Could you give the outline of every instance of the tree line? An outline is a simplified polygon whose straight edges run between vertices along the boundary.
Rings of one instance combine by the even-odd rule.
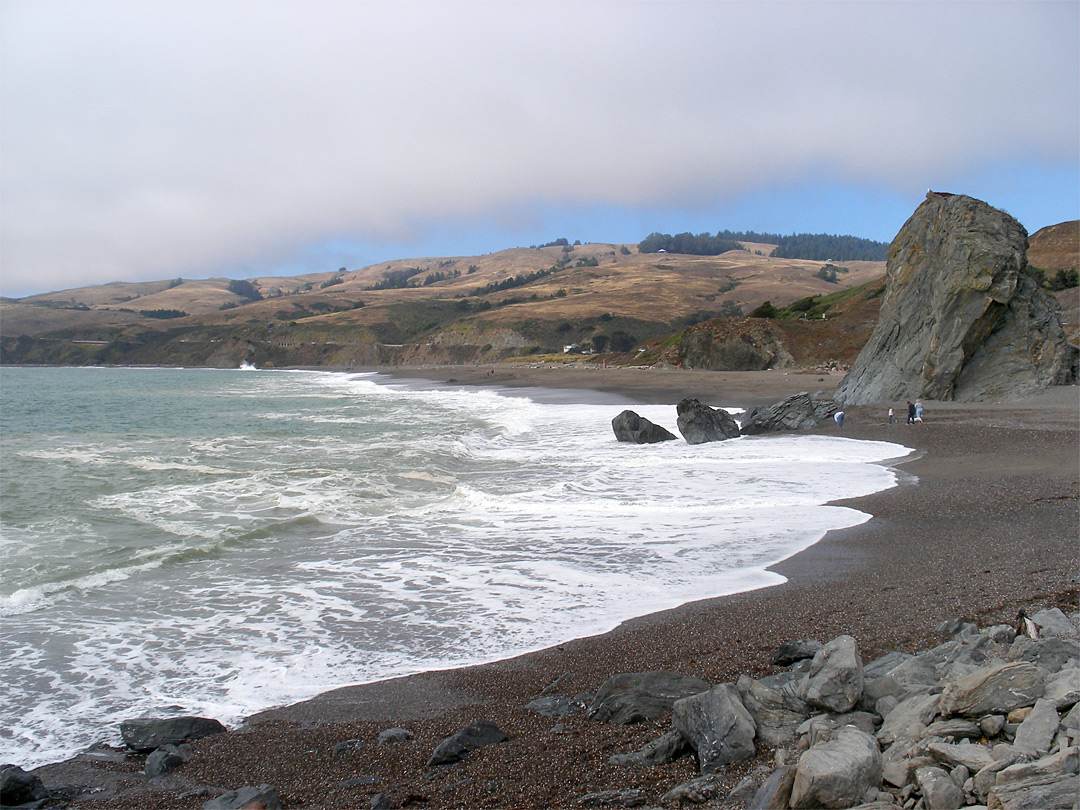
[[[740,242],[758,242],[777,245],[772,256],[783,258],[830,261],[884,261],[887,257],[888,244],[854,236],[804,233],[785,236],[780,234],[723,230],[713,235],[705,233],[695,235],[688,232],[674,235],[653,232],[638,244],[639,253],[656,253],[661,251],[692,255],[716,255],[732,250],[743,249]]]

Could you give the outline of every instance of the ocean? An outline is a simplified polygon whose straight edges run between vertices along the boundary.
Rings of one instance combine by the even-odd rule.
[[[193,713],[236,724],[246,715],[343,685],[498,659],[611,629],[625,619],[700,599],[782,583],[766,567],[870,515],[825,503],[894,487],[897,474],[878,463],[910,452],[897,444],[803,435],[749,437],[692,447],[681,440],[643,447],[616,442],[610,420],[626,406],[676,433],[674,406],[632,405],[598,395],[521,396],[498,391],[403,383],[373,374],[246,370],[4,367],[0,369],[0,666],[0,761],[31,767],[72,756],[97,741],[119,744],[118,724],[127,717]]]

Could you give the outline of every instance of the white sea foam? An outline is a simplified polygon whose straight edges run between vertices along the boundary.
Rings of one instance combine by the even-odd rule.
[[[895,474],[876,463],[908,452],[897,445],[813,436],[749,437],[707,445],[624,446],[611,436],[612,406],[538,403],[489,391],[421,389],[378,385],[368,376],[262,371],[255,373],[146,371],[133,376],[77,375],[80,386],[99,379],[103,397],[125,395],[117,380],[139,389],[111,411],[122,416],[112,428],[102,415],[100,436],[63,435],[63,425],[10,430],[19,473],[5,479],[3,563],[22,577],[0,601],[0,610],[20,618],[2,628],[7,655],[0,665],[10,701],[0,717],[0,757],[28,766],[55,759],[114,732],[119,719],[136,714],[194,712],[234,722],[254,710],[300,699],[335,686],[508,656],[610,628],[627,618],[693,600],[782,582],[766,567],[817,541],[827,531],[867,520],[863,512],[821,504],[893,486]],[[674,407],[634,406],[645,417],[674,429]],[[143,402],[176,402],[181,411],[138,411]],[[57,513],[44,519],[38,502]]]

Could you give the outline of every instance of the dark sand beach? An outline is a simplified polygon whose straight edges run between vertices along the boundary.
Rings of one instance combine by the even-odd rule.
[[[151,782],[140,774],[143,758],[131,756],[119,762],[79,759],[37,769],[46,785],[99,785],[103,790],[78,806],[121,808],[197,808],[222,791],[265,782],[275,785],[287,808],[367,807],[376,793],[386,793],[394,807],[574,808],[580,795],[606,789],[641,789],[655,806],[664,792],[697,774],[691,757],[651,769],[608,765],[609,756],[634,750],[671,728],[668,719],[624,727],[594,723],[577,716],[560,722],[525,710],[524,705],[563,675],[556,694],[592,693],[614,673],[669,669],[715,682],[771,673],[770,655],[782,641],[810,637],[825,641],[843,632],[855,636],[865,661],[889,649],[915,650],[937,642],[935,627],[944,619],[961,617],[984,624],[1013,621],[1020,606],[1055,606],[1076,611],[1080,540],[1080,389],[1068,386],[1016,403],[981,405],[927,403],[924,423],[909,427],[897,402],[898,423],[887,425],[886,405],[849,409],[842,433],[851,438],[889,440],[917,450],[898,464],[902,485],[869,497],[836,501],[874,515],[862,526],[830,533],[816,545],[773,568],[789,580],[776,587],[693,603],[629,621],[608,633],[492,664],[437,672],[336,690],[305,702],[256,715],[240,730],[195,742],[194,758],[174,773]],[[607,401],[671,403],[690,395],[710,404],[749,407],[801,391],[832,391],[842,374],[763,372],[747,373],[503,366],[396,370],[394,377],[454,385],[497,385],[511,391],[537,388],[572,398],[574,390],[597,392]],[[453,767],[428,768],[425,762],[442,738],[478,719],[494,720],[512,740],[483,749]],[[396,725],[416,734],[410,743],[376,745],[379,732]],[[728,769],[731,783],[772,756],[764,750],[757,759]],[[817,432],[836,433],[831,421]],[[335,745],[359,740],[335,754]]]

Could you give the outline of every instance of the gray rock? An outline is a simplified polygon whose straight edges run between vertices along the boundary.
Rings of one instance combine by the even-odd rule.
[[[851,405],[916,399],[975,401],[1018,399],[1054,385],[1072,383],[1076,372],[1077,350],[1067,343],[1056,305],[1026,271],[1027,233],[1016,219],[968,196],[930,194],[901,229],[890,246],[885,292],[876,329],[836,391],[836,401]]]
[[[995,760],[989,763],[982,769],[976,773],[972,779],[972,792],[979,801],[986,802],[989,792],[994,786],[999,772],[1014,764],[1022,758],[1013,752],[1010,756]]]
[[[926,691],[938,685],[939,679],[937,668],[938,662],[935,657],[924,654],[911,657],[893,669],[889,675],[896,683],[908,692]]]
[[[608,790],[584,794],[577,799],[577,803],[587,807],[638,807],[646,804],[646,799],[642,791],[635,789],[628,790]]]
[[[677,427],[687,442],[692,445],[734,438],[740,436],[740,429],[733,417],[725,410],[711,408],[692,398],[686,398],[677,403]]]
[[[812,747],[799,758],[790,803],[792,808],[849,808],[859,804],[867,790],[877,786],[882,777],[882,758],[875,738],[850,726],[839,730],[831,741]]]
[[[1015,763],[998,772],[994,786],[988,793],[988,806],[996,810],[1072,810],[1076,805],[1080,790],[1080,779],[1077,775],[1080,761],[1080,749],[1072,748],[1054,755],[1032,762]]]
[[[796,772],[796,765],[790,765],[777,768],[772,772],[747,806],[747,810],[784,810],[788,807]]]
[[[1055,702],[1041,697],[1035,704],[1033,709],[1018,727],[1013,744],[1016,749],[1034,756],[1042,756],[1048,753],[1056,736],[1060,722]]]
[[[165,745],[155,750],[148,756],[144,766],[144,773],[147,777],[154,778],[161,776],[182,766],[189,756],[186,750],[174,745]]]
[[[12,807],[48,799],[49,793],[39,777],[13,764],[0,765],[0,805]]]
[[[1080,637],[1080,629],[1057,607],[1041,610],[1030,617],[1033,623],[1037,626],[1040,637],[1051,637],[1076,638]]]
[[[905,736],[908,729],[917,724],[924,727],[929,725],[938,712],[940,700],[940,696],[931,694],[915,694],[902,701],[885,717],[882,725],[875,736],[883,744],[888,745],[900,737]]]
[[[741,702],[753,718],[756,726],[756,741],[764,747],[775,748],[786,744],[795,738],[795,729],[809,716],[810,711],[806,704],[794,694],[794,690],[778,690],[772,689],[742,674],[736,683]]]
[[[790,396],[772,405],[752,409],[742,421],[741,431],[745,435],[753,435],[769,432],[807,430],[814,428],[820,421],[832,417],[838,410],[837,402],[830,400],[812,399],[806,391]]]
[[[916,781],[922,793],[928,810],[957,810],[964,805],[963,791],[955,783],[945,771],[939,768],[930,766],[925,766],[916,769]]]
[[[936,629],[942,641],[947,641],[959,637],[973,635],[979,632],[976,625],[959,618],[955,618],[941,623]]]
[[[802,696],[808,704],[835,712],[847,712],[855,706],[862,694],[863,688],[863,670],[855,639],[847,635],[841,635],[829,642],[814,656]]]
[[[556,696],[552,695],[540,697],[526,704],[525,708],[547,717],[562,718],[585,714],[594,696],[589,694],[579,694],[572,696]]]
[[[371,799],[370,806],[371,810],[391,810],[392,806],[392,802],[389,796],[384,793],[376,793]]]
[[[742,703],[736,690],[730,684],[721,684],[708,691],[679,700],[674,704],[672,718],[673,725],[689,742],[696,752],[700,769],[703,773],[712,772],[725,765],[752,757],[756,751],[753,741],[756,729],[754,720]]]
[[[203,810],[238,810],[257,802],[265,805],[266,810],[281,810],[282,806],[276,790],[271,784],[263,784],[256,786],[246,786],[223,794],[203,804]]]
[[[709,801],[719,796],[723,790],[726,777],[724,773],[712,773],[693,778],[664,793],[661,800],[664,804],[688,802],[699,804]]]
[[[951,738],[977,739],[982,736],[982,730],[979,724],[970,720],[962,718],[937,719],[927,726],[927,734],[934,737]]]
[[[890,674],[901,664],[915,656],[907,653],[893,651],[886,654],[869,663],[864,665],[864,679],[879,678]]]
[[[899,738],[884,753],[882,759],[883,763],[882,776],[884,781],[901,789],[913,781],[916,768],[934,764],[934,760],[925,754],[919,741],[911,738]]]
[[[987,746],[975,744],[960,745],[934,742],[926,746],[927,752],[933,759],[950,767],[963,766],[973,773],[978,772],[994,761],[992,750]]]
[[[1060,671],[1071,661],[1080,661],[1080,644],[1077,640],[1055,637],[1033,639],[1020,635],[1009,649],[1006,658],[1011,661],[1026,661],[1034,663],[1051,673]]]
[[[443,740],[435,749],[427,763],[428,767],[455,763],[465,758],[472,751],[491,745],[505,742],[510,739],[493,721],[481,720],[462,729]]]
[[[823,645],[820,641],[813,639],[802,639],[783,643],[779,646],[772,657],[771,663],[776,666],[785,667],[805,659],[812,659],[816,653],[822,649]]]
[[[644,720],[654,720],[669,711],[677,700],[708,690],[709,684],[699,679],[667,671],[639,673],[624,673],[613,676],[601,686],[587,712],[588,719],[600,722],[610,722],[624,725]]]
[[[1004,716],[996,714],[982,716],[979,720],[979,728],[985,738],[992,738],[998,736],[1004,727],[1006,720]]]
[[[1058,710],[1067,710],[1080,700],[1080,666],[1066,666],[1047,680],[1044,691],[1044,697],[1054,702]]]
[[[619,754],[609,757],[609,763],[620,766],[652,766],[661,765],[679,758],[692,752],[692,747],[679,731],[673,730],[651,741],[637,751],[626,754]]]
[[[734,804],[743,805],[752,800],[756,794],[759,787],[753,776],[746,776],[737,783],[730,791],[725,799],[725,804]]]
[[[403,743],[411,740],[414,736],[413,732],[403,728],[399,728],[395,727],[384,730],[378,736],[377,741],[379,745],[394,744]]]
[[[227,728],[215,719],[189,716],[168,718],[135,718],[121,721],[120,730],[124,743],[133,750],[142,753],[147,753],[165,745],[178,745],[184,742],[196,740],[203,737],[226,732]]]
[[[625,410],[612,419],[612,427],[618,441],[638,444],[651,443],[657,443],[676,439],[676,436],[664,428],[653,423],[631,410]]]
[[[1012,644],[1017,635],[1016,629],[1014,626],[1006,624],[999,624],[982,629],[982,634],[986,636],[995,643],[1008,645]]]
[[[1043,692],[1047,675],[1045,669],[1028,662],[1014,662],[1001,665],[985,667],[946,685],[942,693],[939,707],[941,714],[946,716],[956,714],[972,717],[979,717],[986,714],[1006,713],[1014,709],[1033,705]]]

